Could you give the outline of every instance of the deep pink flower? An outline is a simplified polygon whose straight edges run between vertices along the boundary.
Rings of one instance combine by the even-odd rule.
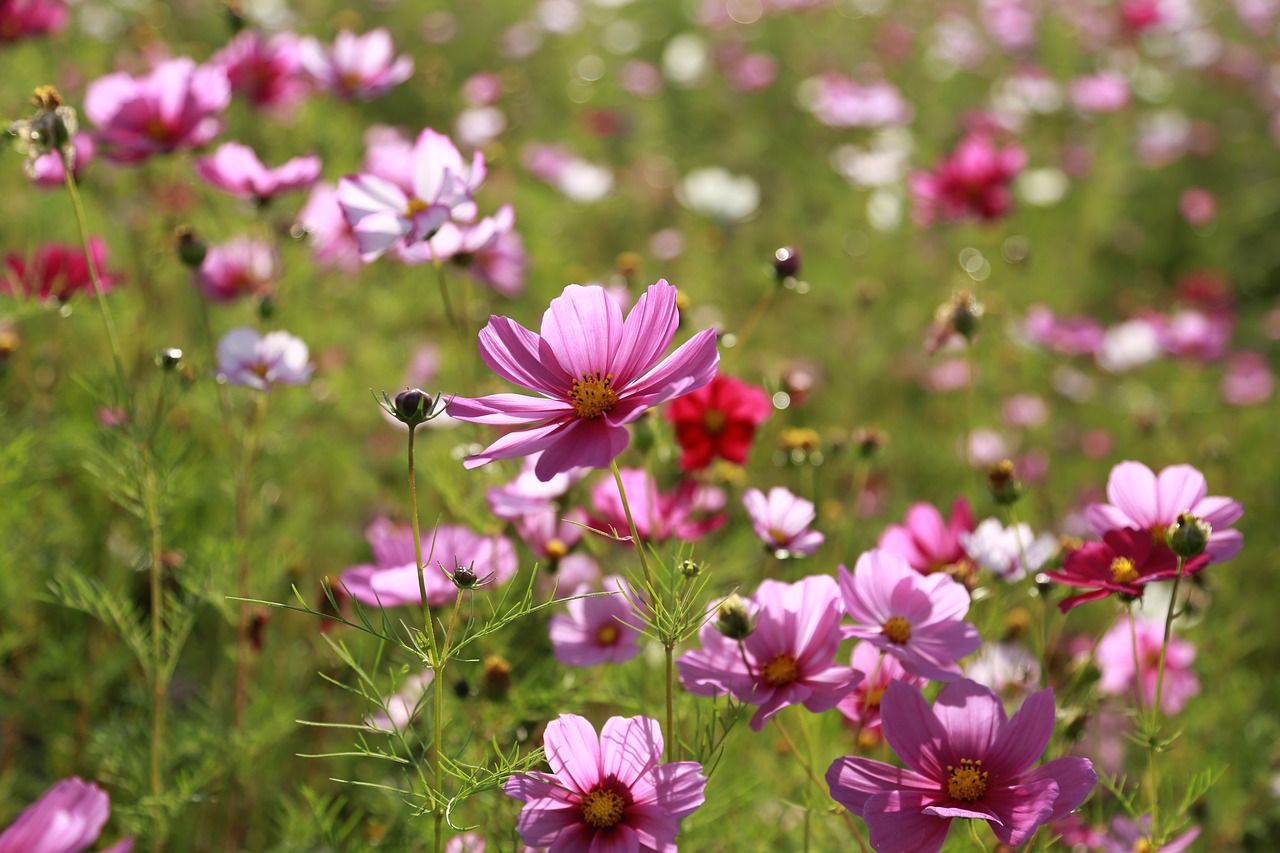
[[[82,247],[57,243],[49,243],[37,247],[29,261],[15,252],[7,255],[0,270],[0,294],[35,300],[65,302],[80,293],[92,296],[94,291],[91,275]],[[103,292],[109,292],[122,281],[122,276],[106,269],[107,257],[106,243],[100,237],[90,236],[88,241],[93,262]]]
[[[454,398],[448,412],[456,419],[499,426],[513,430],[464,463],[470,468],[543,450],[535,472],[541,480],[575,467],[606,467],[628,447],[630,436],[626,426],[648,409],[706,385],[714,375],[719,361],[715,329],[703,330],[663,360],[677,328],[676,288],[661,280],[643,293],[624,321],[620,307],[602,287],[571,285],[549,304],[538,335],[505,317],[493,316],[478,337],[481,357],[500,377],[542,395],[537,397],[506,393],[476,399]]]
[[[210,64],[223,68],[234,94],[244,97],[255,108],[274,110],[286,110],[303,100],[310,88],[301,73],[300,40],[292,33],[280,33],[269,38],[255,30],[243,30],[211,58]]]
[[[902,525],[890,525],[880,536],[877,547],[901,556],[911,567],[924,574],[931,574],[969,560],[960,537],[964,533],[972,532],[975,528],[972,511],[965,498],[957,498],[952,507],[949,519],[945,519],[935,507],[927,503],[916,503],[909,508]]]
[[[336,188],[329,183],[317,183],[313,187],[307,201],[298,215],[298,223],[306,230],[316,261],[349,272],[354,272],[361,267],[359,246],[338,200]]]
[[[859,726],[863,732],[873,732],[881,727],[881,701],[890,682],[898,680],[921,688],[928,683],[928,679],[908,673],[895,657],[883,653],[879,648],[868,642],[859,642],[854,646],[851,658],[851,666],[856,672],[866,673],[853,692],[843,698],[837,706],[837,710],[849,721]]]
[[[614,593],[610,595],[571,599],[566,603],[567,615],[557,614],[550,619],[549,630],[553,653],[560,662],[570,666],[589,667],[604,663],[622,663],[639,655],[641,634],[636,625],[638,618],[630,602],[635,600],[635,592],[619,575],[604,578],[604,591]],[[571,594],[582,595],[591,591],[589,586],[580,586]]]
[[[873,550],[860,555],[852,574],[843,565],[838,567],[838,580],[845,611],[856,623],[843,629],[844,635],[868,641],[875,647],[898,658],[908,673],[933,680],[950,682],[961,675],[956,661],[974,652],[983,642],[976,628],[963,620],[970,606],[969,594],[962,584],[942,572],[923,577],[896,554],[883,550]]]
[[[1220,391],[1223,401],[1235,406],[1247,406],[1258,405],[1270,399],[1274,391],[1275,379],[1267,360],[1260,352],[1241,352],[1232,356],[1228,362],[1220,383]]]
[[[494,586],[502,585],[514,576],[518,568],[516,553],[510,540],[502,536],[483,536],[457,525],[440,525],[434,530],[424,530],[421,535],[427,603],[434,607],[454,602],[457,589],[446,573],[452,574],[458,566],[471,566],[477,577]],[[397,526],[385,519],[378,519],[369,525],[365,533],[374,553],[375,563],[353,566],[342,573],[340,581],[353,598],[366,605],[390,607],[422,604],[411,528]]]
[[[1243,546],[1243,533],[1229,528],[1244,514],[1241,503],[1226,497],[1206,496],[1207,485],[1203,474],[1189,465],[1173,465],[1162,470],[1158,476],[1142,463],[1125,460],[1111,470],[1107,486],[1108,504],[1093,504],[1086,508],[1086,516],[1093,530],[1100,536],[1113,529],[1134,528],[1148,531],[1163,540],[1166,531],[1182,512],[1189,513],[1208,523],[1212,529],[1206,550],[1211,562],[1223,562],[1235,556]]]
[[[1143,706],[1149,707],[1154,703],[1158,679],[1160,650],[1163,643],[1164,619],[1133,618],[1124,615],[1099,641],[1094,658],[1102,675],[1097,684],[1097,691],[1103,695],[1135,696],[1140,686]],[[1171,635],[1166,654],[1160,712],[1172,716],[1181,711],[1187,700],[1199,693],[1200,685],[1192,669],[1196,654],[1195,646],[1187,641],[1177,639]]]
[[[751,519],[755,533],[778,557],[800,557],[812,555],[823,543],[824,537],[821,532],[808,529],[816,517],[813,503],[800,497],[781,487],[770,488],[767,496],[758,489],[747,489],[743,496],[743,502]]]
[[[1194,309],[1184,309],[1168,317],[1157,315],[1147,317],[1155,329],[1160,347],[1167,353],[1202,361],[1213,361],[1225,355],[1234,329],[1234,321],[1229,313],[1208,314]]]
[[[1084,803],[1098,778],[1087,758],[1061,757],[1032,770],[1052,736],[1056,712],[1052,689],[1030,695],[1011,720],[993,691],[968,679],[945,685],[931,708],[918,688],[899,682],[890,682],[883,699],[883,734],[906,769],[860,757],[837,758],[826,774],[832,797],[868,823],[871,846],[879,853],[935,853],[942,848],[953,818],[987,820],[999,841],[1015,847],[1027,841],[1041,825],[1064,816]]]
[[[78,853],[87,849],[98,837],[110,814],[109,797],[102,789],[77,777],[70,777],[54,784],[37,800],[25,809],[0,836],[0,853]],[[133,846],[133,838],[126,838],[102,853],[129,853]]]
[[[326,47],[314,38],[304,38],[300,44],[300,58],[303,69],[315,82],[318,87],[341,98],[367,100],[380,97],[410,77],[414,69],[413,59],[407,55],[396,56],[390,33],[382,28],[360,35],[344,30],[340,31],[331,47]]]
[[[1110,834],[1101,837],[1097,846],[1105,853],[1184,853],[1201,834],[1201,827],[1193,827],[1161,846],[1155,846],[1150,841],[1150,815],[1144,815],[1137,821],[1120,815],[1112,819]]]
[[[34,185],[43,189],[61,189],[66,187],[61,155],[57,152],[49,152],[27,162],[26,170]],[[72,176],[77,182],[81,179],[84,169],[95,159],[96,147],[90,134],[78,131],[72,138],[72,144],[75,153],[72,162]]]
[[[758,428],[773,411],[770,395],[765,390],[728,375],[718,374],[705,386],[673,401],[665,411],[666,418],[673,423],[681,452],[680,467],[686,471],[700,470],[709,466],[714,459],[721,458],[739,464],[746,462]]]
[[[516,825],[526,845],[547,848],[550,853],[673,853],[680,820],[703,804],[706,779],[696,761],[660,764],[664,743],[659,724],[649,717],[609,718],[599,735],[585,718],[565,713],[545,726],[544,747],[552,773],[536,772],[512,776],[503,787],[506,794],[525,803]]]
[[[250,296],[270,295],[273,283],[280,275],[279,260],[271,244],[245,236],[240,236],[208,248],[206,255],[194,277],[194,283],[206,298],[215,302],[227,302]]]
[[[1030,341],[1061,355],[1072,356],[1091,355],[1101,346],[1105,333],[1103,326],[1092,318],[1086,316],[1058,317],[1048,306],[1036,305],[1029,309],[1025,322],[1024,331]]]
[[[300,385],[308,381],[313,370],[307,346],[301,339],[282,331],[271,332],[263,336],[257,330],[246,327],[237,327],[227,332],[219,343],[217,350],[218,373],[229,383],[266,391],[274,384]]]
[[[29,38],[58,33],[65,27],[69,12],[65,3],[58,0],[3,0],[0,4],[0,44],[13,43]]]
[[[96,141],[107,159],[123,163],[140,161],[154,155],[198,147],[211,141],[222,128],[218,116],[230,103],[230,87],[224,69],[214,66],[199,66],[190,58],[182,57],[161,62],[146,76],[136,78],[123,72],[107,75],[91,83],[85,96],[84,111],[98,127]]]
[[[623,486],[640,539],[644,542],[663,542],[673,537],[685,541],[695,541],[726,524],[727,515],[722,512],[726,502],[724,490],[685,479],[670,492],[660,492],[656,482],[645,469],[620,469]],[[595,515],[592,526],[605,531],[615,531],[622,537],[629,536],[629,527],[619,491],[612,478],[599,480],[591,490],[591,500]]]
[[[1142,597],[1144,584],[1171,579],[1177,574],[1177,556],[1161,541],[1157,542],[1149,530],[1121,528],[1104,533],[1102,542],[1087,542],[1080,547],[1067,552],[1061,569],[1044,573],[1051,579],[1068,586],[1090,590],[1061,600],[1058,607],[1065,613],[1083,603],[1102,599],[1117,593],[1134,597]],[[1187,560],[1183,572],[1190,575],[1209,564],[1207,554]]]
[[[684,653],[677,662],[681,684],[692,693],[704,696],[731,694],[739,701],[759,706],[750,724],[753,731],[761,731],[769,719],[787,705],[802,704],[811,712],[818,713],[835,708],[860,682],[865,674],[834,662],[841,635],[839,627],[842,611],[836,585],[831,577],[819,574],[791,584],[770,580],[763,581],[752,599],[755,607],[754,630],[740,643],[725,636],[709,621],[698,631],[702,648]]]
[[[229,142],[218,147],[214,154],[196,159],[194,166],[197,175],[208,184],[239,198],[262,201],[281,193],[310,188],[318,179],[321,172],[321,159],[313,155],[293,158],[277,168],[267,169],[252,149],[238,142]]]
[[[971,134],[960,141],[953,152],[943,159],[932,171],[914,173],[907,182],[914,202],[913,218],[921,225],[928,225],[938,221],[969,219],[988,221],[1001,218],[1009,212],[1013,200],[1009,185],[1026,164],[1026,152],[1020,145],[1000,146],[987,134]]]

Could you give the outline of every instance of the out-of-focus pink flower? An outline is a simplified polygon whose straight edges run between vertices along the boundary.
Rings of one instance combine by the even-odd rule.
[[[54,784],[37,800],[25,809],[0,836],[0,853],[81,853],[97,840],[110,815],[109,797],[101,788],[78,777],[70,777]],[[101,853],[131,853],[134,839],[127,838]]]
[[[638,60],[631,60],[623,65],[621,72],[621,86],[627,92],[638,97],[649,98],[655,97],[662,91],[663,79],[661,73],[655,65]]]
[[[595,202],[606,196],[613,187],[613,174],[611,169],[585,160],[572,154],[563,146],[538,143],[528,143],[522,149],[522,161],[527,169],[535,176],[554,187],[569,199],[584,203]]]
[[[824,540],[823,533],[808,528],[817,517],[813,503],[800,497],[781,487],[773,487],[767,496],[758,489],[747,489],[743,496],[743,502],[751,519],[756,534],[771,552],[780,558],[809,556],[816,552]]]
[[[381,27],[360,36],[344,29],[339,32],[332,46],[322,45],[317,39],[308,37],[301,40],[299,48],[301,66],[319,88],[341,98],[348,99],[369,100],[380,97],[410,77],[414,69],[414,60],[407,55],[396,56],[390,33]]]
[[[1090,459],[1101,459],[1111,454],[1114,442],[1111,436],[1105,429],[1091,429],[1082,433],[1080,441],[1081,450]]]
[[[567,493],[572,486],[588,473],[588,469],[573,469],[556,475],[548,480],[540,480],[534,470],[540,455],[534,454],[525,460],[520,474],[507,485],[489,488],[486,495],[490,508],[496,517],[513,521],[523,516],[556,509],[555,501]]]
[[[1042,671],[1038,660],[1021,644],[1014,642],[985,643],[974,658],[965,667],[966,677],[991,689],[1007,704],[1018,704],[1041,687]]]
[[[734,88],[741,92],[754,92],[764,89],[773,84],[778,74],[778,62],[772,55],[765,53],[752,53],[734,60],[728,68],[729,78]]]
[[[1099,642],[1096,651],[1096,662],[1102,674],[1096,689],[1103,695],[1135,695],[1140,684],[1143,704],[1148,708],[1154,703],[1158,678],[1159,659],[1164,633],[1164,620],[1159,618],[1148,619],[1123,616]],[[1194,644],[1171,636],[1165,656],[1165,667],[1160,710],[1163,714],[1176,715],[1189,699],[1199,693],[1200,685],[1191,668],[1196,656]]]
[[[49,152],[27,162],[27,173],[34,185],[43,189],[60,189],[65,187],[65,179],[61,156],[56,152]],[[75,154],[72,163],[72,177],[79,182],[85,168],[95,159],[96,147],[90,134],[78,131],[71,139]]]
[[[518,296],[524,290],[527,259],[522,240],[514,230],[515,214],[511,205],[505,205],[494,215],[470,224],[445,223],[427,240],[403,248],[398,254],[402,261],[413,264],[449,261],[463,269],[477,281],[508,297]]]
[[[668,853],[674,850],[680,821],[703,804],[706,779],[698,762],[661,763],[664,742],[658,722],[648,717],[609,718],[598,737],[590,722],[576,715],[564,714],[547,724],[542,743],[553,774],[534,772],[513,775],[503,787],[506,794],[525,803],[516,825],[524,843],[557,852],[590,851],[601,853]]]
[[[361,267],[359,246],[338,200],[336,187],[327,183],[317,183],[313,187],[307,201],[298,215],[298,222],[306,231],[316,261],[349,272],[354,272]]]
[[[536,472],[543,480],[574,467],[606,467],[627,447],[630,437],[626,427],[647,410],[706,385],[714,375],[719,361],[715,329],[703,330],[663,360],[677,327],[676,288],[660,280],[642,295],[624,321],[620,307],[601,287],[571,285],[549,304],[538,335],[505,317],[493,316],[478,337],[481,357],[500,377],[540,395],[498,394],[480,398],[453,398],[449,411],[455,419],[507,428],[507,434],[465,462],[467,468],[542,451]]]
[[[208,184],[239,198],[263,201],[281,193],[310,188],[318,179],[321,171],[321,159],[314,155],[294,158],[273,169],[266,168],[251,148],[235,141],[222,144],[212,155],[198,158],[194,165],[197,175]]]
[[[1274,391],[1275,379],[1267,360],[1260,352],[1241,352],[1232,356],[1228,362],[1220,384],[1220,392],[1224,401],[1234,406],[1247,406],[1258,405],[1270,399]]]
[[[1156,331],[1160,346],[1168,354],[1205,361],[1215,360],[1225,355],[1233,332],[1233,318],[1228,314],[1208,314],[1192,309],[1185,309],[1168,318],[1157,316],[1149,318]]]
[[[515,520],[515,528],[521,539],[535,555],[550,562],[550,568],[554,569],[556,563],[581,541],[584,528],[588,521],[585,511],[576,507],[563,512],[551,505],[546,508],[523,514]]]
[[[928,683],[928,679],[910,674],[902,666],[896,657],[885,654],[870,642],[859,642],[854,646],[850,663],[854,670],[865,675],[853,692],[840,701],[836,708],[847,720],[861,727],[862,732],[878,730],[881,725],[881,701],[884,693],[891,681],[901,681],[920,688]]]
[[[981,17],[985,28],[995,41],[1005,50],[1015,52],[1025,51],[1034,46],[1036,19],[1034,11],[1026,0],[983,0],[980,7]]]
[[[826,774],[832,797],[868,823],[871,846],[880,853],[936,853],[943,847],[953,818],[985,819],[1000,842],[1017,847],[1029,840],[1043,824],[1064,816],[1081,805],[1098,781],[1090,761],[1075,757],[1058,758],[1032,770],[1054,733],[1055,705],[1051,689],[1030,695],[1012,719],[1007,718],[999,698],[988,688],[967,679],[944,686],[931,708],[918,688],[899,682],[890,682],[883,698],[883,733],[905,769],[857,756],[836,759]]]
[[[946,574],[921,575],[896,554],[882,550],[873,550],[860,555],[852,573],[842,565],[838,567],[838,580],[845,611],[856,624],[842,628],[844,635],[866,641],[882,651],[897,658],[907,672],[920,677],[938,681],[952,681],[960,676],[961,670],[956,661],[974,652],[982,641],[977,629],[963,619],[970,606],[969,594],[963,585]]]
[[[974,530],[973,513],[966,499],[958,498],[953,504],[949,519],[944,519],[939,510],[930,504],[921,502],[910,506],[902,525],[890,525],[879,537],[877,547],[899,555],[915,570],[924,574],[941,571],[968,558],[960,539],[961,534]]]
[[[772,412],[771,396],[762,388],[750,385],[732,376],[717,374],[707,385],[672,401],[665,411],[665,417],[674,424],[677,440],[682,450],[680,464],[684,471],[696,471],[707,467],[718,457],[740,465],[746,461],[754,440],[756,431]]]
[[[480,72],[469,77],[463,84],[461,90],[464,100],[473,107],[486,106],[492,104],[502,95],[503,85],[501,77],[493,72]]]
[[[208,248],[206,255],[194,277],[195,284],[205,297],[214,302],[227,302],[246,297],[268,295],[280,273],[278,258],[273,247],[268,243],[245,236],[240,236]]]
[[[4,0],[0,5],[0,44],[13,43],[29,38],[59,33],[65,26],[69,13],[66,4],[60,0]]]
[[[229,383],[266,391],[274,384],[303,385],[310,377],[313,370],[307,346],[301,339],[282,331],[270,332],[263,337],[254,328],[238,327],[227,332],[219,343],[217,350],[218,374]]]
[[[1098,74],[1076,78],[1071,82],[1069,90],[1071,100],[1076,109],[1084,113],[1116,113],[1128,106],[1130,93],[1128,83],[1122,75],[1114,72],[1104,72]]]
[[[444,853],[486,853],[487,843],[483,836],[473,832],[467,832],[452,838],[446,843]]]
[[[1007,398],[1003,401],[1001,410],[1003,419],[1008,426],[1018,428],[1033,428],[1044,424],[1048,418],[1048,406],[1041,396],[1030,394],[1019,394]]]
[[[639,641],[642,636],[635,623],[639,620],[629,600],[635,600],[635,594],[626,581],[616,575],[604,579],[604,591],[612,593],[608,595],[573,599],[566,603],[567,615],[557,614],[550,619],[549,630],[553,653],[560,662],[571,666],[588,667],[606,663],[622,663],[635,657],[640,653]],[[574,590],[573,595],[582,595],[591,591],[589,587],[583,586]]]
[[[1199,836],[1201,832],[1200,827],[1194,826],[1161,846],[1154,846],[1150,840],[1151,815],[1144,815],[1136,821],[1124,816],[1118,816],[1112,819],[1110,833],[1099,838],[1096,846],[1104,853],[1184,853]]]
[[[1217,211],[1217,204],[1213,195],[1210,191],[1200,188],[1192,187],[1183,191],[1179,200],[1179,209],[1184,219],[1192,226],[1199,227],[1206,225],[1215,218]]]
[[[970,134],[962,139],[951,154],[946,157],[931,171],[914,173],[907,182],[914,202],[913,218],[918,224],[929,225],[939,221],[970,219],[989,221],[1001,218],[1012,208],[1011,182],[1026,165],[1026,151],[1019,145],[1000,146],[987,134]]]
[[[982,468],[991,466],[1010,456],[1012,452],[1010,444],[1000,432],[987,428],[977,428],[970,433],[964,448],[964,454],[971,465]]]
[[[0,270],[0,294],[27,299],[64,302],[81,293],[93,295],[94,289],[89,267],[82,247],[56,243],[48,243],[37,247],[29,261],[17,253],[8,253]],[[88,241],[94,269],[97,273],[102,291],[107,293],[122,282],[122,276],[107,269],[107,250],[105,240],[96,236],[89,236]]]
[[[1060,317],[1046,306],[1036,304],[1028,311],[1023,329],[1025,335],[1032,342],[1061,355],[1071,356],[1092,355],[1101,344],[1104,336],[1104,330],[1101,324],[1088,316]]]
[[[972,378],[969,363],[965,358],[946,358],[931,364],[923,378],[924,387],[934,393],[949,393],[960,390],[968,386]]]
[[[1120,16],[1121,22],[1125,29],[1133,33],[1141,33],[1154,28],[1165,22],[1167,16],[1162,9],[1163,0],[1121,0],[1120,7]]]
[[[639,537],[645,542],[661,542],[674,537],[687,541],[694,541],[723,526],[729,518],[723,511],[726,501],[724,490],[685,479],[671,492],[659,492],[656,481],[643,469],[626,469],[619,471]],[[607,531],[617,531],[620,536],[628,537],[629,527],[617,486],[611,478],[601,480],[592,488],[591,499],[595,515],[592,526]]]
[[[907,124],[912,120],[914,112],[895,86],[887,82],[878,81],[863,85],[835,72],[828,72],[809,81],[812,91],[807,106],[817,119],[828,126],[840,128],[871,128]]]
[[[431,669],[427,669],[406,678],[399,691],[386,699],[383,703],[386,708],[369,716],[366,720],[367,725],[385,732],[406,731],[425,705],[423,698],[435,675]]]
[[[230,102],[231,90],[224,68],[210,65],[199,66],[190,58],[182,57],[161,62],[148,75],[136,78],[123,72],[107,75],[89,84],[84,103],[85,113],[97,126],[96,141],[103,155],[109,160],[122,163],[137,162],[155,155],[198,147],[211,141],[221,130],[220,115]]]
[[[682,686],[701,697],[731,694],[739,701],[759,706],[750,723],[752,731],[760,731],[771,717],[788,705],[801,704],[815,714],[834,708],[862,680],[864,673],[834,663],[840,637],[839,623],[842,613],[836,585],[830,577],[816,574],[790,585],[766,579],[752,598],[755,609],[754,630],[739,642],[726,637],[709,621],[698,631],[702,648],[684,653],[677,662]]]
[[[270,37],[253,30],[243,30],[211,58],[210,64],[224,68],[233,93],[243,97],[253,106],[260,109],[286,111],[306,98],[310,88],[301,73],[301,55],[299,38],[292,33],[280,33]]]

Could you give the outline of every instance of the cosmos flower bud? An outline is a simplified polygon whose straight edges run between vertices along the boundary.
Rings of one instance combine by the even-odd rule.
[[[481,582],[471,565],[462,566],[458,565],[450,577],[457,588],[461,590],[471,590],[477,588]]]
[[[781,247],[774,252],[773,266],[777,280],[781,282],[789,278],[795,278],[799,273],[801,266],[801,259],[799,250],[794,247]]]
[[[996,503],[1003,506],[1010,506],[1016,503],[1022,497],[1023,487],[1017,476],[1015,467],[1011,460],[1006,459],[991,466],[988,472],[988,484],[991,496]]]
[[[487,699],[504,699],[511,686],[512,664],[504,658],[498,655],[491,655],[485,658],[480,690]]]
[[[1186,512],[1180,514],[1167,530],[1167,541],[1170,548],[1181,558],[1188,559],[1199,556],[1206,550],[1212,529],[1210,524]]]
[[[679,565],[679,571],[682,577],[691,580],[696,578],[702,573],[702,566],[697,562],[690,559],[685,559]]]
[[[876,457],[887,442],[888,438],[884,432],[875,427],[859,427],[852,432],[852,440],[860,458],[868,461]]]
[[[416,426],[430,419],[434,403],[431,396],[419,389],[414,388],[403,391],[396,395],[392,410],[392,414],[403,423],[411,427]]]
[[[189,225],[182,225],[176,230],[177,246],[177,254],[183,265],[191,269],[198,269],[204,261],[207,254],[207,245],[199,238],[194,229]]]
[[[754,625],[747,601],[735,593],[726,598],[719,606],[717,610],[716,627],[719,632],[726,637],[733,640],[743,640],[754,631]]]
[[[977,333],[984,308],[970,293],[963,291],[955,295],[951,304],[950,317],[950,324],[955,331],[967,340],[972,340]]]
[[[158,353],[155,360],[157,365],[167,371],[171,371],[178,367],[181,361],[184,352],[180,348],[172,347],[163,349]]]
[[[36,88],[30,102],[36,109],[36,113],[30,118],[11,123],[9,131],[18,137],[18,146],[30,162],[43,155],[58,151],[69,165],[74,165],[75,150],[71,143],[72,138],[78,129],[78,122],[75,110],[64,104],[56,88],[50,85],[44,85]]]

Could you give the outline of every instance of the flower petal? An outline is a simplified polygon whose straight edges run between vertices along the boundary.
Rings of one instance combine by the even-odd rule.
[[[955,764],[964,759],[985,761],[1006,722],[1006,716],[1001,701],[990,688],[967,679],[948,683],[939,693],[933,705],[933,713],[946,733],[951,752],[947,763]]]
[[[1171,521],[1180,513],[1190,510],[1207,493],[1207,485],[1203,474],[1190,465],[1181,464],[1169,466],[1162,470],[1157,478],[1156,492],[1157,500],[1157,519]]]
[[[612,717],[605,724],[600,733],[600,768],[603,777],[613,776],[621,783],[628,786],[654,768],[661,760],[664,742],[657,720],[642,716],[632,718]]]
[[[677,289],[660,279],[643,293],[627,316],[623,326],[622,335],[611,366],[617,387],[625,387],[638,377],[644,374],[657,363],[673,339],[679,320],[676,303]]]
[[[448,402],[447,414],[454,419],[468,422],[504,426],[514,426],[543,423],[557,418],[576,419],[576,413],[572,405],[561,401],[510,393],[506,393],[477,398],[454,398]]]
[[[624,427],[611,426],[604,418],[575,418],[569,422],[567,427],[543,448],[543,452],[535,467],[535,475],[544,483],[557,474],[567,472],[579,467],[588,468],[605,468],[627,448],[630,438],[628,430]]]
[[[549,344],[538,335],[508,318],[494,315],[480,332],[478,344],[481,358],[488,366],[505,379],[523,387],[560,399],[565,399],[572,386],[572,378],[561,369]]]
[[[579,715],[563,714],[548,723],[544,735],[544,749],[553,773],[563,782],[569,782],[579,792],[587,792],[601,780],[601,759],[599,738],[589,721]]]
[[[1084,758],[1070,756],[1052,760],[1024,774],[1019,781],[1024,783],[1044,779],[1052,779],[1057,783],[1059,790],[1057,798],[1054,800],[1052,812],[1047,820],[1052,821],[1061,818],[1082,805],[1096,784],[1098,777],[1090,761]]]
[[[560,296],[551,300],[550,306],[543,316],[541,334],[549,345],[563,371],[575,379],[598,373],[604,375],[611,372],[613,357],[622,339],[623,321],[620,306],[601,286],[568,285]]]
[[[656,406],[669,400],[704,386],[714,378],[719,361],[716,332],[713,328],[698,333],[623,392],[626,397],[649,407]],[[632,419],[639,416],[638,412]]]
[[[909,791],[891,791],[875,795],[868,800],[865,809],[868,816],[864,818],[868,824],[870,845],[878,853],[936,853],[943,847],[952,819],[935,817],[924,814],[923,809],[934,804],[938,796]]]
[[[940,780],[946,777],[944,766],[952,760],[942,754],[948,742],[947,733],[918,688],[899,681],[891,681],[883,695],[881,706],[884,736],[897,756],[911,769],[930,778]]]
[[[702,766],[696,762],[685,761],[662,764],[654,768],[650,778],[654,785],[656,794],[656,803],[677,819],[681,819],[693,812],[705,801],[705,788],[708,780],[702,773]]]
[[[1107,486],[1107,496],[1111,503],[1123,512],[1133,522],[1128,526],[1148,528],[1160,520],[1156,513],[1158,506],[1157,481],[1155,474],[1145,465],[1132,461],[1125,461],[1116,465],[1110,473]]]
[[[882,762],[855,756],[836,759],[825,774],[832,798],[847,808],[853,814],[864,817],[866,801],[875,794],[899,790],[917,790],[923,792],[938,792],[939,783],[923,775]]]
[[[1055,721],[1055,704],[1052,688],[1037,692],[1025,699],[1022,705],[1006,725],[1001,728],[991,749],[987,754],[985,761],[987,771],[994,777],[1009,779],[1019,776],[1035,764],[1043,753],[1052,735]]]

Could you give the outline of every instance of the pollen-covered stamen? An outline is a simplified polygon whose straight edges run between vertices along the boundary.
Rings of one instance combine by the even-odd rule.
[[[906,643],[911,638],[911,625],[909,621],[903,617],[899,616],[893,616],[886,621],[882,626],[883,633],[891,642],[901,645]]]
[[[412,218],[417,214],[426,210],[431,206],[426,202],[415,197],[409,199],[404,215],[408,218]]]
[[[955,799],[970,802],[980,799],[986,793],[988,773],[982,769],[982,760],[961,759],[959,766],[948,765],[947,769],[949,773],[948,788],[948,794]]]
[[[613,790],[602,787],[589,792],[582,800],[581,809],[584,820],[589,826],[599,829],[608,829],[613,827],[621,821],[626,807],[623,797]]]
[[[1111,563],[1110,568],[1113,582],[1118,583],[1130,583],[1138,578],[1139,574],[1134,563],[1131,559],[1124,557],[1117,557]]]
[[[599,645],[604,646],[615,646],[620,638],[620,632],[617,626],[611,622],[600,627],[597,633],[596,640]]]
[[[568,554],[568,548],[564,542],[557,538],[548,541],[545,547],[545,551],[548,557],[553,560],[559,560]]]
[[[611,386],[613,377],[611,373],[602,376],[599,370],[592,374],[584,373],[581,379],[574,379],[569,395],[579,416],[585,418],[596,418],[610,411],[619,399]]]
[[[773,687],[781,687],[795,682],[801,676],[796,659],[788,654],[780,652],[773,657],[760,671],[760,678],[767,684]]]

